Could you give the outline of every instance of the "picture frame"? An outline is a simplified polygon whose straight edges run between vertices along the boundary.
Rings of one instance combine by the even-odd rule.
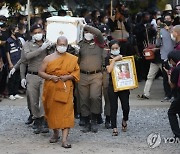
[[[134,89],[138,87],[138,83],[136,69],[135,65],[134,56],[125,56],[127,57],[123,57],[122,60],[118,61],[116,61],[113,69],[111,73],[112,77],[113,86],[114,88],[114,92],[121,91],[125,90]],[[111,64],[111,61],[110,62]]]

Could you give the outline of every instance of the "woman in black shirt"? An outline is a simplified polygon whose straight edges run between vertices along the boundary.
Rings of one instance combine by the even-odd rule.
[[[122,60],[122,55],[120,55],[120,46],[118,41],[113,40],[109,43],[110,47],[110,51],[111,49],[110,55],[108,55],[105,59],[105,63],[107,71],[109,74],[110,75],[109,80],[108,94],[109,96],[111,111],[111,123],[113,131],[113,136],[118,136],[117,123],[117,119],[118,101],[118,96],[120,99],[123,112],[122,127],[122,131],[124,131],[124,133],[127,129],[127,124],[129,113],[130,108],[129,105],[129,94],[130,94],[129,90],[126,90],[115,92],[114,91],[112,80],[111,72],[112,72],[114,65],[116,61]],[[110,62],[111,59],[111,64]]]

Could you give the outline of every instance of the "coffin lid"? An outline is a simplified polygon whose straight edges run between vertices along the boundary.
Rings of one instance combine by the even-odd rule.
[[[84,20],[84,18],[73,17],[67,16],[61,17],[63,16],[55,16],[47,18],[47,21],[57,22],[55,21],[59,22],[57,21],[70,22],[77,22],[79,20]]]

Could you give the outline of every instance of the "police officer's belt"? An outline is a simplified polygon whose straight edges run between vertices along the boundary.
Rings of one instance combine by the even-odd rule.
[[[80,70],[81,73],[86,74],[95,74],[103,71],[99,70],[91,71],[86,71]]]
[[[28,71],[27,73],[35,75],[38,75],[38,72],[36,72]]]

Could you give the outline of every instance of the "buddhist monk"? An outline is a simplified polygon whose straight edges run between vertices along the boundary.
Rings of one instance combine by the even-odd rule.
[[[78,80],[79,82],[80,74],[80,70],[78,64],[78,58],[66,52],[67,51],[68,41],[66,37],[62,36],[57,39],[56,47],[56,51],[52,54],[47,56],[43,61],[42,65],[39,70],[39,76],[45,79],[43,91],[43,103],[45,112],[45,116],[47,120],[50,129],[53,129],[53,135],[51,139],[50,138],[50,143],[54,143],[58,142],[59,136],[59,129],[63,130],[62,131],[62,147],[67,148],[71,148],[71,144],[68,143],[67,139],[70,128],[74,127],[74,119],[73,96],[73,80],[77,82]]]

